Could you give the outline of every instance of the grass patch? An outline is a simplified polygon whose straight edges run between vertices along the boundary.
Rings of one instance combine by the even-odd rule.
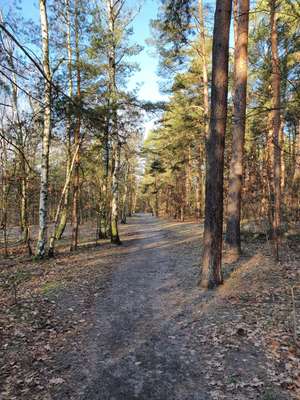
[[[64,287],[64,283],[60,281],[51,281],[53,282],[48,282],[44,284],[41,288],[41,293],[44,295],[52,295],[57,293],[58,291],[63,289]]]

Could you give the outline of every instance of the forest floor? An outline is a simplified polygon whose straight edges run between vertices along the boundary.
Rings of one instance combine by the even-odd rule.
[[[197,286],[201,248],[201,225],[193,222],[182,223],[154,218],[146,215],[137,215],[121,228],[123,246],[115,247],[105,241],[98,246],[86,245],[73,254],[62,247],[55,258],[41,262],[14,256],[1,260],[2,287],[0,293],[0,400],[62,400],[66,399],[83,400],[213,400],[217,399],[244,400],[258,399],[267,400],[300,399],[299,329],[300,287],[299,265],[300,259],[299,241],[292,237],[284,240],[280,264],[274,262],[269,244],[257,236],[247,235],[243,256],[238,263],[224,262],[225,282],[218,290],[204,292]]]

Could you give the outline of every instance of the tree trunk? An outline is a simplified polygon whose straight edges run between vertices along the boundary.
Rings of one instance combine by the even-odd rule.
[[[157,175],[155,175],[155,200],[154,213],[155,217],[159,218],[159,192],[157,182]]]
[[[293,177],[293,184],[296,189],[300,184],[300,120],[299,118],[298,125],[298,132],[296,132],[295,139],[295,144],[294,148],[295,154],[295,165]]]
[[[122,244],[119,237],[118,226],[118,221],[119,199],[119,186],[120,164],[120,146],[117,142],[113,151],[114,163],[112,174],[112,189],[111,212],[111,242],[115,244]]]
[[[279,243],[280,235],[281,213],[281,155],[279,143],[279,139],[281,120],[280,106],[281,108],[280,89],[281,79],[280,62],[278,52],[277,16],[276,9],[278,5],[276,0],[270,0],[270,15],[271,37],[272,68],[272,104],[273,108],[272,115],[273,143],[273,189],[274,193],[273,196],[274,202],[273,209],[272,234],[274,245],[276,259],[279,260]]]
[[[223,215],[223,180],[225,136],[227,117],[228,70],[229,46],[229,36],[232,4],[230,0],[217,0],[214,23],[212,65],[212,76],[211,107],[210,124],[207,145],[207,166],[205,196],[204,248],[202,266],[201,286],[205,288],[212,288],[220,284],[223,280],[221,267],[222,249]]]
[[[75,159],[74,173],[73,188],[73,195],[72,218],[72,241],[71,245],[70,250],[73,251],[77,250],[78,244],[79,217],[79,193],[80,175],[79,171],[80,165],[80,141],[81,119],[81,79],[80,62],[79,39],[79,9],[78,0],[75,0],[75,41],[76,63],[77,85],[77,118],[76,125],[74,133],[74,142],[75,148],[79,147]]]
[[[205,130],[205,138],[207,138],[209,130],[209,93],[208,70],[207,63],[206,44],[205,29],[204,25],[203,6],[203,0],[199,0],[198,7],[200,26],[200,41],[202,60],[202,64],[203,86],[203,94],[204,108]]]
[[[281,119],[280,129],[279,138],[280,147],[281,159],[280,158],[281,166],[281,193],[282,199],[281,197],[282,204],[285,204],[285,196],[286,180],[286,176],[285,157],[285,143],[284,126],[284,122],[282,117]]]
[[[66,0],[65,4],[66,6],[67,35],[67,41],[66,41],[68,56],[68,95],[70,99],[73,97],[73,91],[72,68],[72,57],[71,34],[71,19],[70,4],[70,0]],[[69,199],[70,185],[70,181],[64,195],[64,201],[61,213],[60,220],[55,233],[56,240],[61,239],[66,226],[68,213]],[[69,105],[68,109],[67,124],[66,128],[67,132],[67,147],[66,152],[67,154],[66,181],[69,174],[71,161],[71,111]]]
[[[16,122],[18,127],[17,138],[17,144],[20,150],[18,153],[19,158],[20,172],[20,224],[22,239],[25,243],[29,245],[28,209],[27,188],[27,172],[25,156],[25,151],[23,130],[19,114],[18,103],[18,91],[16,86],[17,82],[16,74],[13,72],[13,80],[14,84],[12,87],[12,93],[13,101],[12,101],[14,113],[16,117]],[[14,68],[13,55],[11,53],[10,58],[10,64],[13,70]],[[30,256],[32,253],[30,250]]]
[[[295,164],[293,178],[293,193],[292,200],[294,212],[294,216],[295,220],[299,220],[300,208],[300,119],[298,122],[298,131],[295,137],[295,143],[294,147],[295,157]]]
[[[187,216],[190,216],[191,202],[191,190],[192,184],[191,157],[191,149],[189,146],[188,151],[188,160],[186,165],[185,166],[185,204],[184,206],[185,210],[184,214]]]
[[[39,212],[39,230],[36,254],[37,257],[43,258],[45,255],[45,251],[47,239],[47,226],[48,204],[48,190],[49,182],[48,184],[49,166],[49,156],[51,133],[51,75],[49,59],[49,47],[48,24],[46,5],[46,0],[40,0],[39,3],[40,10],[41,28],[42,41],[43,59],[44,83],[45,84],[44,93],[44,122],[42,140],[41,174],[40,175],[40,189]]]
[[[78,143],[74,153],[73,158],[71,161],[70,169],[69,169],[63,189],[61,195],[57,208],[54,220],[54,226],[53,233],[50,239],[49,245],[49,249],[48,253],[49,257],[54,257],[55,242],[57,239],[56,235],[57,231],[58,223],[62,208],[64,199],[65,199],[65,194],[70,185],[70,181],[72,176],[72,173],[77,156],[80,147],[80,143]]]
[[[200,44],[202,59],[202,66],[203,88],[204,115],[204,140],[202,143],[201,137],[200,140],[199,151],[198,158],[199,156],[198,170],[197,183],[198,181],[197,204],[197,217],[201,219],[202,213],[204,200],[205,191],[203,186],[204,180],[202,168],[205,163],[205,152],[203,148],[203,143],[206,143],[208,137],[209,127],[209,90],[208,73],[207,60],[206,41],[204,21],[203,8],[203,0],[198,0],[198,9],[200,28]]]
[[[8,204],[9,188],[7,172],[7,149],[5,141],[0,142],[0,160],[2,168],[1,185],[0,184],[1,190],[1,214],[2,214],[0,222],[0,228],[3,232],[4,252],[4,256],[7,257],[8,255],[8,239],[7,234],[8,212]]]
[[[119,190],[120,168],[121,146],[118,129],[117,100],[116,71],[116,36],[117,34],[115,26],[115,22],[118,17],[125,2],[120,3],[107,0],[108,23],[111,42],[109,45],[108,57],[109,69],[109,88],[111,95],[110,103],[111,109],[111,128],[113,147],[112,155],[113,157],[112,164],[111,203],[111,242],[115,244],[121,244],[118,231],[119,203]]]
[[[196,217],[199,221],[202,216],[202,197],[203,199],[202,190],[202,174],[201,165],[198,166],[198,171],[196,179]]]
[[[249,14],[249,0],[240,0],[238,10],[235,56],[234,79],[233,112],[233,128],[232,143],[231,158],[229,182],[228,193],[228,213],[227,222],[226,241],[229,247],[229,251],[237,257],[241,254],[240,228],[241,206],[242,185],[243,173],[243,161],[244,143],[246,120],[247,81],[248,57],[248,36]]]
[[[128,191],[130,171],[129,165],[127,165],[126,170],[124,182],[124,190],[122,202],[122,206],[121,221],[122,224],[126,224],[127,222],[128,204],[128,198],[127,200],[128,195]]]

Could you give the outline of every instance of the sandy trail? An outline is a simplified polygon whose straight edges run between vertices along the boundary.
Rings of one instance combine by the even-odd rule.
[[[273,290],[274,278],[272,274],[278,275],[278,268],[259,253],[244,257],[239,264],[238,270],[225,280],[225,285],[214,291],[202,292],[197,285],[201,252],[201,238],[202,226],[194,222],[181,223],[154,218],[149,215],[138,215],[129,219],[129,224],[121,227],[123,244],[119,248],[106,243],[97,248],[77,253],[63,261],[70,268],[79,267],[83,278],[73,282],[70,289],[61,290],[60,309],[60,320],[74,321],[77,331],[57,349],[51,369],[55,376],[64,378],[61,385],[51,387],[49,400],[223,400],[241,400],[268,399],[285,400],[291,398],[285,390],[281,390],[280,365],[266,347],[262,332],[269,332],[269,325],[278,313],[275,302],[272,311],[269,303],[264,300],[265,289],[257,287],[258,282],[265,287],[269,279]],[[255,308],[258,293],[262,295],[260,308]],[[247,292],[250,300],[240,300]]]
[[[113,248],[111,254],[106,255],[105,263],[111,264],[111,273],[105,278],[104,289],[98,293],[90,311],[91,326],[81,344],[80,355],[78,350],[64,356],[64,361],[71,365],[70,377],[73,383],[64,396],[74,399],[154,399],[203,399],[207,398],[201,388],[202,373],[201,368],[201,356],[190,344],[190,335],[184,327],[194,312],[201,294],[196,286],[197,266],[195,262],[200,254],[200,248],[195,252],[195,244],[191,252],[190,244],[199,240],[200,227],[194,223],[181,224],[157,220],[150,216],[143,215],[131,218],[122,248]]]

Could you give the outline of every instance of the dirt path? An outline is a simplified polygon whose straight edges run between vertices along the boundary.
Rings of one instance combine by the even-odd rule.
[[[274,263],[265,242],[247,242],[245,254],[238,264],[229,267],[237,270],[226,276],[225,284],[217,290],[203,293],[197,285],[201,252],[201,226],[193,222],[182,223],[156,219],[148,215],[138,215],[129,219],[128,225],[121,227],[122,246],[116,247],[104,242],[96,248],[93,243],[87,243],[78,252],[70,254],[62,248],[56,258],[36,264],[30,261],[17,267],[31,272],[31,279],[23,285],[20,291],[20,307],[8,307],[2,321],[0,316],[0,356],[4,361],[0,367],[0,400],[50,400],[269,400],[299,399],[300,362],[293,341],[289,286],[296,283],[298,278],[299,252],[290,253],[288,262]],[[13,269],[13,258],[9,263]]]
[[[108,262],[114,265],[105,288],[96,299],[92,310],[94,322],[84,341],[84,367],[80,364],[74,372],[76,382],[80,382],[71,398],[90,399],[207,399],[201,387],[201,380],[203,376],[201,369],[201,356],[189,346],[188,337],[181,329],[192,310],[187,310],[188,298],[191,298],[191,286],[195,287],[194,282],[197,272],[195,251],[189,252],[185,245],[187,240],[190,245],[196,230],[196,224],[179,225],[159,221],[150,216],[140,216],[131,220],[127,234],[127,239],[132,235],[136,239],[124,241],[122,252],[119,256],[113,256]],[[199,228],[194,240],[199,240]],[[188,308],[192,308],[194,304],[189,304]],[[79,355],[73,354],[73,359]],[[194,292],[193,302],[196,300]]]

